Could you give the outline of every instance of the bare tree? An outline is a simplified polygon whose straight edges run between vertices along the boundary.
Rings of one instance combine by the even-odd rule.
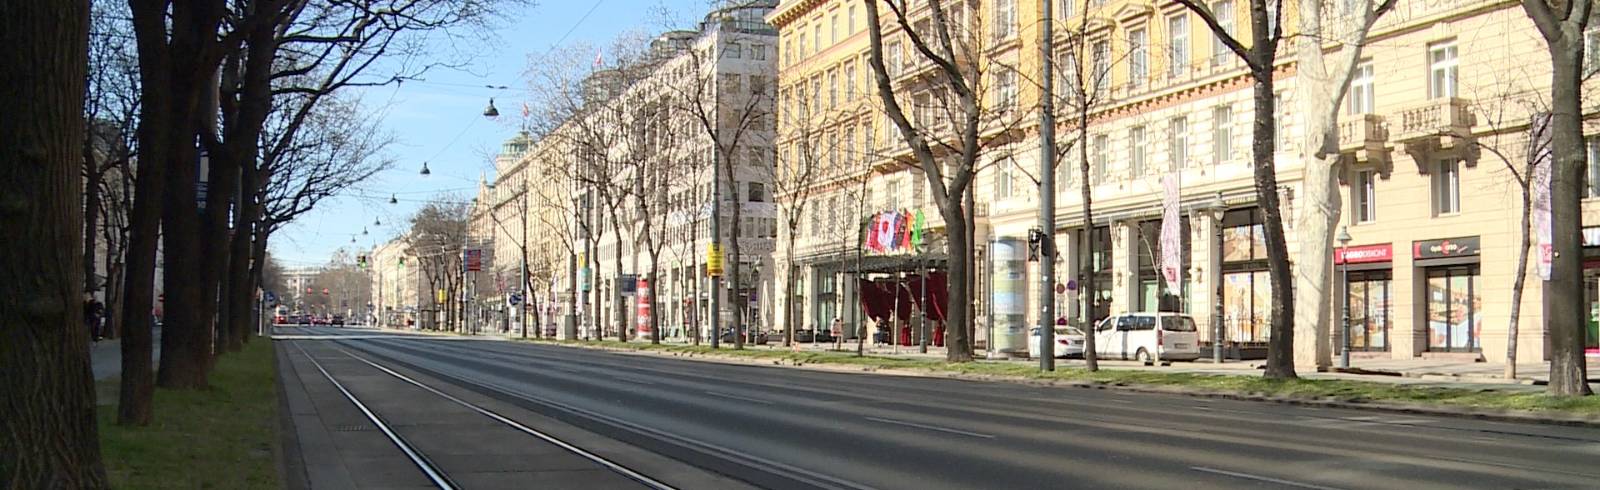
[[[914,4],[902,1],[882,2],[892,13],[887,23],[879,14],[880,2],[867,2],[867,24],[871,49],[870,61],[884,115],[893,123],[928,182],[931,196],[945,224],[949,275],[949,320],[954,326],[947,337],[947,359],[963,363],[972,360],[971,330],[974,316],[971,307],[975,274],[972,251],[973,181],[979,169],[978,162],[987,148],[1021,137],[1018,132],[1024,111],[1017,107],[1016,69],[995,57],[995,46],[1018,31],[1015,18],[985,18],[976,2],[931,0]],[[886,63],[886,40],[893,42],[896,67]],[[915,111],[913,120],[903,108],[908,102]]]
[[[1299,242],[1295,289],[1296,357],[1307,360],[1302,365],[1329,366],[1331,358],[1328,346],[1331,291],[1327,290],[1332,274],[1333,229],[1342,211],[1335,173],[1340,167],[1338,114],[1371,28],[1381,16],[1394,8],[1397,0],[1368,0],[1352,1],[1300,0],[1296,74],[1297,97],[1306,130],[1299,149],[1305,166],[1303,212],[1297,229]],[[1325,47],[1332,41],[1342,47],[1334,66],[1328,66]]]
[[[467,246],[468,227],[470,207],[467,203],[446,197],[429,201],[410,218],[410,227],[403,237],[408,255],[417,257],[418,266],[424,283],[428,285],[428,293],[437,294],[442,291],[442,298],[430,295],[429,300],[435,307],[435,318],[442,316],[443,328],[436,324],[433,328],[445,330],[461,330],[459,311],[462,289],[465,285],[462,270],[463,251]]]
[[[1592,0],[1521,0],[1524,9],[1545,40],[1553,68],[1550,93],[1552,155],[1550,201],[1552,247],[1551,276],[1545,287],[1547,306],[1546,321],[1550,345],[1549,394],[1563,396],[1585,396],[1593,394],[1587,382],[1584,348],[1586,331],[1581,239],[1583,186],[1586,181],[1582,115],[1582,82],[1585,63],[1586,35],[1595,6]]]
[[[95,418],[95,398],[82,313],[83,267],[78,233],[82,233],[81,172],[84,138],[83,107],[90,11],[87,1],[50,2],[0,1],[0,65],[17,68],[0,75],[0,102],[8,111],[0,121],[0,183],[7,190],[5,212],[0,214],[0,223],[11,238],[0,244],[0,331],[7,340],[0,346],[0,367],[10,374],[0,384],[6,395],[0,407],[0,480],[0,488],[108,488],[100,453]]]
[[[781,112],[785,120],[781,126],[788,130],[778,133],[779,160],[771,169],[771,182],[773,198],[778,205],[779,215],[787,248],[783,268],[786,285],[781,293],[781,303],[785,305],[784,320],[784,346],[790,346],[794,342],[795,318],[802,309],[791,303],[798,292],[793,290],[799,271],[796,261],[798,239],[807,211],[817,212],[822,206],[811,202],[819,184],[827,174],[827,155],[853,151],[855,148],[840,148],[837,137],[828,136],[828,129],[837,126],[838,121],[831,114],[814,114],[812,104],[804,101],[805,97],[788,91],[779,98],[785,110]],[[866,160],[866,155],[857,157]]]
[[[1200,17],[1212,32],[1231,52],[1245,63],[1253,80],[1252,163],[1257,198],[1263,217],[1268,259],[1270,285],[1274,299],[1270,309],[1270,329],[1267,365],[1264,375],[1269,378],[1284,379],[1297,377],[1294,362],[1294,327],[1295,309],[1292,280],[1273,154],[1276,150],[1274,74],[1277,61],[1277,50],[1282,39],[1281,19],[1282,15],[1281,0],[1249,0],[1248,46],[1242,43],[1231,30],[1220,24],[1210,6],[1198,0],[1176,0],[1183,6]]]

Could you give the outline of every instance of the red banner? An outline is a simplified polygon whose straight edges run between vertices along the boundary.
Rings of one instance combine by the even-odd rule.
[[[1334,264],[1353,263],[1365,263],[1388,262],[1392,261],[1392,244],[1380,244],[1341,248],[1335,250]]]
[[[637,325],[636,330],[640,338],[645,338],[651,335],[651,327],[650,322],[651,312],[650,299],[651,291],[648,279],[639,279],[637,283],[636,295],[637,301]]]
[[[464,260],[467,271],[482,271],[482,249],[466,249],[464,252]]]

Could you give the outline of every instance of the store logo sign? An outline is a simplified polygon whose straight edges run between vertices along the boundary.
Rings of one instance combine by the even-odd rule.
[[[1480,244],[1479,236],[1418,241],[1413,243],[1414,253],[1413,257],[1417,259],[1442,258],[1464,256],[1475,256],[1479,254]]]
[[[1392,261],[1392,244],[1379,244],[1335,249],[1335,264],[1353,263],[1367,263],[1388,262]]]

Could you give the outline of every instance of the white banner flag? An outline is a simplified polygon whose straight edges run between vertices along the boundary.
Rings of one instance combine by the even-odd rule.
[[[1551,186],[1552,133],[1550,129],[1551,115],[1547,113],[1539,113],[1532,116],[1530,124],[1530,148],[1528,157],[1533,166],[1530,178],[1531,218],[1532,231],[1535,235],[1534,250],[1538,273],[1541,279],[1547,281],[1551,279],[1552,261],[1551,202]]]
[[[1163,176],[1163,211],[1160,237],[1161,259],[1161,270],[1169,294],[1178,295],[1181,290],[1182,263],[1181,254],[1181,227],[1179,211],[1180,191],[1178,174],[1170,173]]]

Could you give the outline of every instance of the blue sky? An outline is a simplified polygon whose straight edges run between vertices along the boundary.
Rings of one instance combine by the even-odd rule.
[[[491,158],[501,142],[512,135],[526,85],[524,74],[530,56],[546,53],[559,41],[561,46],[589,44],[603,46],[624,31],[659,31],[663,22],[657,12],[664,6],[677,20],[696,20],[708,9],[706,0],[538,0],[538,5],[510,13],[490,41],[469,48],[475,55],[468,67],[429,71],[420,82],[362,90],[361,99],[397,141],[390,151],[396,166],[342,195],[325,201],[273,235],[269,246],[275,259],[288,268],[323,264],[340,248],[368,249],[403,232],[408,217],[426,201],[437,195],[453,195],[461,199],[473,198],[480,175],[493,179]],[[491,96],[504,116],[500,121],[490,121],[481,115]],[[418,172],[425,160],[432,175],[423,178]],[[389,205],[390,195],[396,195],[400,203]],[[506,86],[505,90],[489,89],[485,85]]]

